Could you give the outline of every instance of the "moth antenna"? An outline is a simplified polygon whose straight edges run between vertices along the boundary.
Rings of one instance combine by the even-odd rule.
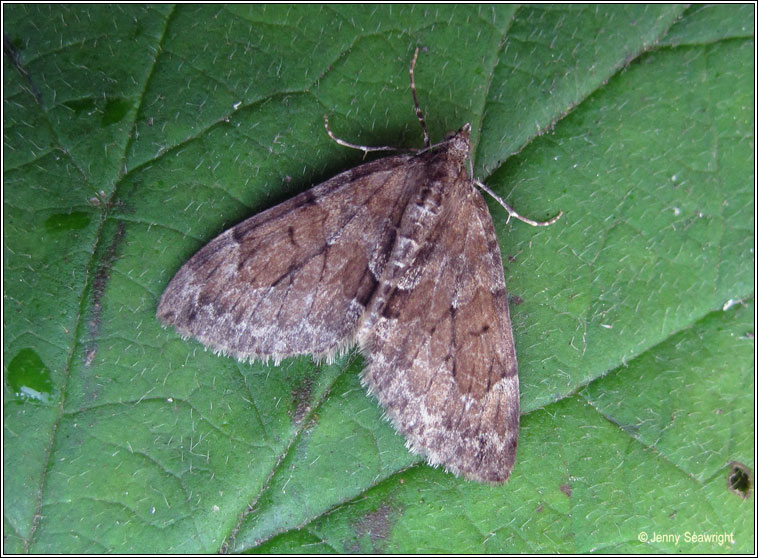
[[[324,123],[326,131],[330,138],[338,144],[347,147],[363,151],[365,156],[368,152],[381,151],[415,151],[417,150],[386,146],[381,146],[377,147],[365,146],[354,144],[341,139],[335,136],[329,126],[328,117],[325,113],[324,118]]]
[[[424,147],[428,148],[432,145],[423,114],[421,110],[418,102],[414,76],[414,70],[420,48],[416,47],[410,67],[410,76],[411,88],[416,114],[422,128],[424,136]]]
[[[423,151],[432,147],[430,137],[426,125],[424,117],[419,105],[416,91],[414,75],[414,70],[419,51],[418,46],[415,50],[409,71],[410,75],[411,88],[416,114],[422,128],[424,136],[424,146],[423,150],[401,148],[389,146],[380,146],[376,147],[357,145],[341,139],[334,135],[329,126],[328,115],[324,114],[324,122],[326,131],[330,138],[338,144],[347,147],[363,151],[364,155],[370,152],[381,151],[408,151],[412,152]]]
[[[474,179],[473,182],[495,199],[500,204],[505,208],[509,215],[508,220],[513,217],[532,226],[548,226],[556,222],[562,215],[562,211],[559,211],[557,215],[546,221],[537,221],[524,217],[519,214],[504,201],[501,197],[496,194],[481,181]]]

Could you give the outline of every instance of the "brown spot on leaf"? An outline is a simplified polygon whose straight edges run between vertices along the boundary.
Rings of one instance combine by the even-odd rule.
[[[294,410],[292,413],[292,418],[293,424],[299,424],[311,408],[311,395],[313,387],[313,379],[310,375],[303,379],[291,393]]]
[[[743,499],[747,499],[752,495],[753,483],[753,477],[751,469],[744,464],[737,462],[730,462],[730,471],[727,478],[727,486],[729,490]]]
[[[357,520],[354,524],[356,539],[347,550],[356,553],[360,552],[359,540],[366,535],[369,537],[372,549],[374,553],[385,553],[386,543],[394,523],[393,517],[396,512],[389,504],[383,503],[374,511],[365,515]]]
[[[96,272],[92,284],[93,300],[91,313],[88,325],[89,340],[85,349],[85,354],[84,361],[86,366],[91,365],[96,355],[98,347],[96,341],[101,325],[102,302],[110,276],[113,265],[117,257],[119,248],[125,236],[125,226],[123,222],[119,222],[110,244],[103,255]]]

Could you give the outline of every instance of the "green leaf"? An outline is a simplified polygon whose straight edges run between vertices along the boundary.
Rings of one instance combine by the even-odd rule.
[[[10,5],[4,8],[4,552],[428,552],[753,552],[754,496],[743,499],[727,486],[733,462],[754,473],[754,251],[754,7],[634,5],[442,6],[430,5]],[[408,65],[416,46],[422,47],[416,70],[418,92],[434,141],[468,121],[474,129],[474,172],[523,214],[540,220],[564,211],[557,224],[540,230],[512,221],[495,202],[490,204],[505,262],[521,376],[522,425],[516,466],[509,484],[497,487],[473,484],[427,466],[407,449],[358,382],[364,359],[353,353],[327,367],[305,356],[274,365],[244,364],[211,353],[156,323],[155,304],[171,276],[196,250],[226,228],[362,161],[362,154],[332,143],[321,126],[325,112],[337,136],[365,145],[421,145],[408,84]]]

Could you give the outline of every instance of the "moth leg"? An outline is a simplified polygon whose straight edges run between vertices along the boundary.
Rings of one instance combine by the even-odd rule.
[[[413,152],[417,150],[413,149],[409,149],[389,146],[377,146],[379,147],[364,146],[351,143],[341,139],[335,136],[329,126],[328,117],[325,113],[324,118],[324,123],[326,131],[330,138],[338,144],[347,147],[363,151],[365,155],[369,152],[382,151],[409,151]]]
[[[411,88],[416,114],[423,131],[424,139],[424,149],[431,148],[431,142],[423,114],[419,106],[414,77],[414,70],[419,51],[418,46],[415,50],[409,71]],[[325,113],[324,118],[325,128],[330,138],[338,144],[347,147],[363,151],[364,153],[380,151],[405,151],[416,152],[416,149],[410,149],[387,146],[380,146],[376,147],[353,144],[335,136],[329,126],[328,117]]]
[[[492,197],[505,208],[509,215],[508,220],[513,217],[532,226],[548,226],[556,222],[562,215],[562,211],[559,210],[558,214],[552,218],[546,221],[537,221],[524,217],[519,214],[504,201],[501,197],[496,194],[482,182],[475,179],[473,182]]]

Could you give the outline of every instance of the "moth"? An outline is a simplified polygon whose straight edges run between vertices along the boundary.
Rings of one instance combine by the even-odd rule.
[[[515,459],[519,427],[519,389],[517,365],[501,255],[493,223],[484,199],[465,170],[470,151],[470,124],[466,124],[442,142],[432,146],[417,99],[413,73],[418,53],[417,48],[410,66],[411,91],[424,135],[424,148],[362,164],[244,221],[213,239],[180,268],[162,295],[156,313],[160,321],[175,328],[182,337],[193,337],[215,351],[245,361],[257,359],[279,361],[294,355],[308,354],[329,361],[357,344],[366,361],[361,383],[376,397],[393,426],[405,437],[409,450],[425,455],[427,462],[472,480],[498,484],[508,479]],[[367,151],[395,149],[358,146],[334,137],[325,118],[326,131],[339,144]],[[496,196],[512,216],[534,225],[548,225],[561,215],[542,223],[523,218]]]

